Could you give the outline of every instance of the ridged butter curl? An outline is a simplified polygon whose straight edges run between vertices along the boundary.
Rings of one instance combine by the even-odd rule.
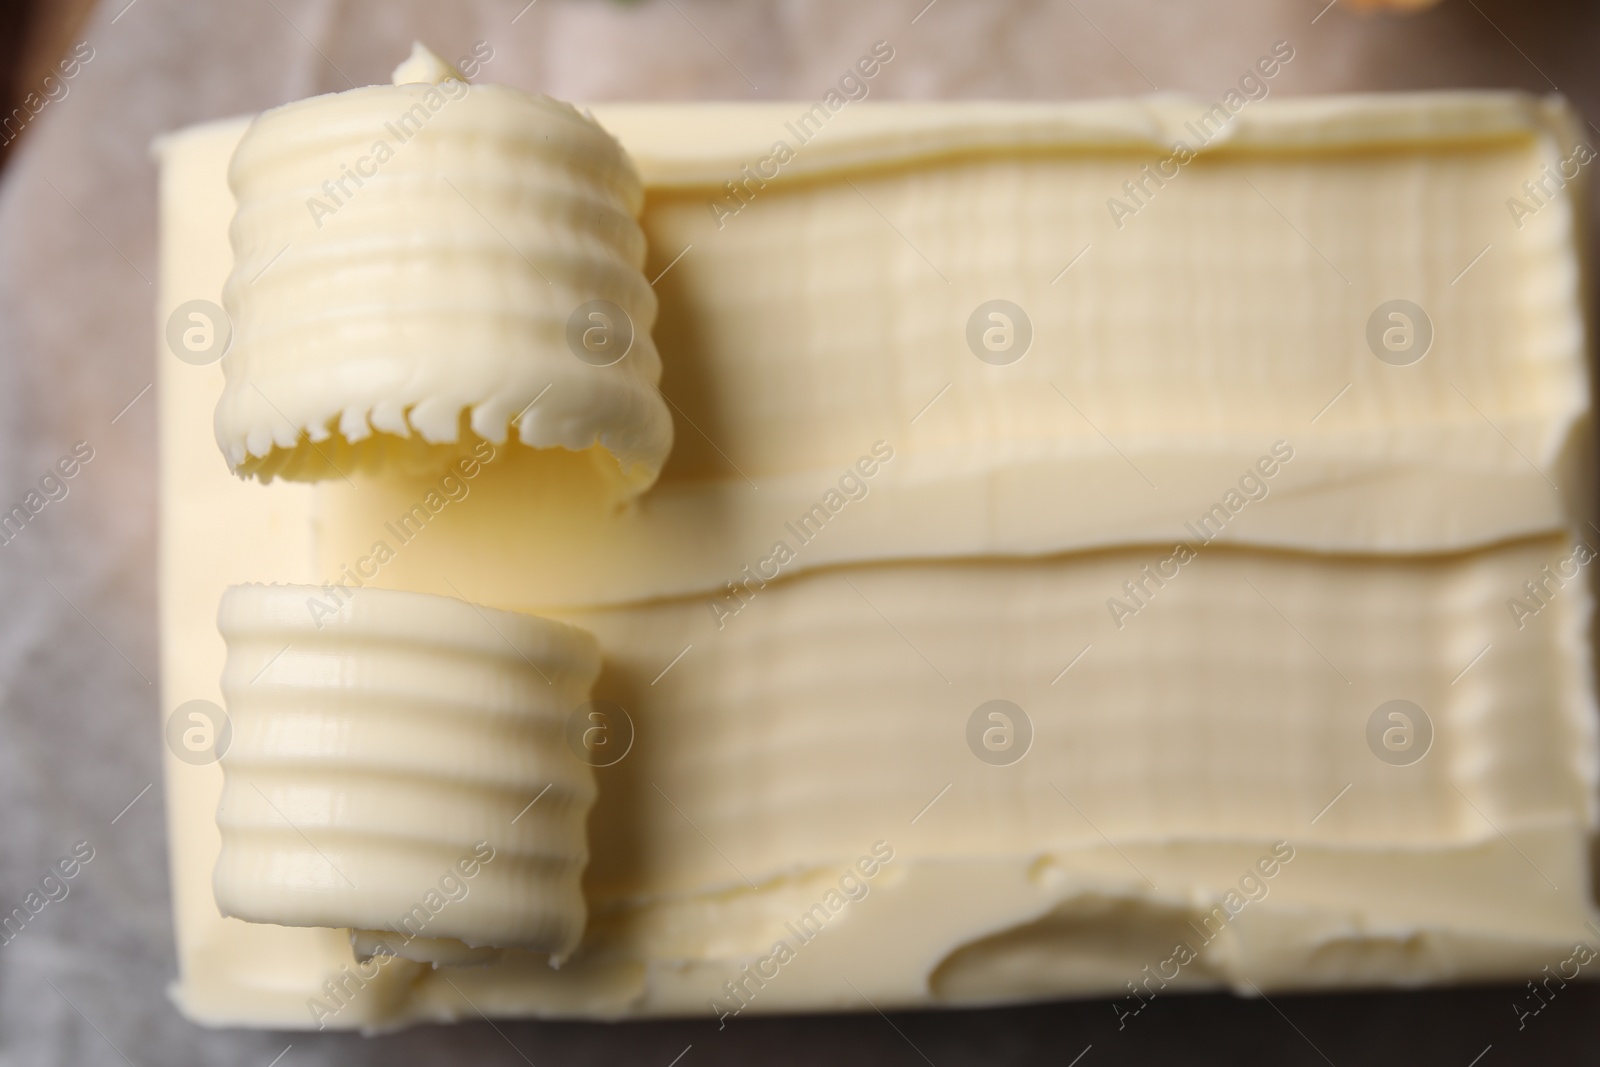
[[[594,772],[564,741],[567,718],[586,701],[599,669],[599,646],[589,634],[560,623],[429,594],[373,589],[349,590],[290,585],[243,585],[227,590],[217,620],[228,649],[222,684],[232,734],[221,760],[225,783],[217,814],[222,846],[212,882],[221,913],[254,922],[372,931],[398,954],[432,961],[455,942],[459,960],[474,958],[465,948],[520,948],[543,952],[560,961],[576,947],[587,921],[580,880],[588,858],[586,820],[596,795]]]
[[[443,468],[479,438],[502,444],[513,429],[524,446],[582,451],[599,445],[615,459],[624,493],[640,492],[653,483],[672,445],[672,418],[656,388],[662,367],[650,336],[658,303],[642,271],[647,245],[637,219],[644,197],[636,170],[618,143],[599,125],[564,102],[497,85],[469,85],[424,49],[395,72],[402,84],[365,87],[290,103],[257,116],[238,146],[228,173],[237,208],[230,230],[235,262],[223,293],[234,336],[222,363],[226,384],[215,413],[216,439],[232,470],[244,477],[320,480],[396,463],[412,470]],[[592,301],[608,301],[631,321],[632,346],[611,366],[580,357],[569,340],[569,321],[600,322],[577,312]],[[607,321],[593,340],[623,342],[627,323]]]

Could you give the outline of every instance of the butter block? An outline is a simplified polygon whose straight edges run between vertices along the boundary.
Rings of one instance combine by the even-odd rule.
[[[1502,201],[1571,147],[1563,105],[1514,94],[1475,93],[1254,103],[1118,227],[1106,202],[1166,155],[1200,106],[1174,99],[1082,105],[852,105],[763,185],[745,177],[804,106],[613,105],[595,111],[631,157],[645,185],[641,222],[662,307],[655,333],[678,440],[655,488],[620,509],[597,481],[592,453],[496,448],[445,474],[386,467],[372,476],[268,488],[277,540],[226,495],[222,462],[189,478],[221,380],[164,364],[165,487],[191,510],[162,533],[185,568],[162,579],[176,606],[290,543],[318,582],[428,592],[558,619],[596,634],[604,657],[592,698],[623,714],[627,755],[595,771],[584,939],[559,971],[516,949],[479,968],[384,972],[364,985],[347,936],[226,921],[193,888],[179,895],[180,1006],[206,1022],[375,1028],[488,1016],[612,1018],[992,1004],[1069,995],[1122,996],[1157,973],[1161,989],[1283,990],[1488,980],[1531,974],[1589,935],[1597,752],[1586,580],[1588,383],[1571,204],[1560,196],[1518,228]],[[168,142],[163,169],[174,266],[164,277],[164,309],[221,288],[229,202],[222,176],[239,124],[193,131]],[[1396,298],[1423,309],[1433,339],[1418,360],[1385,360],[1368,340],[1369,320]],[[1000,298],[1026,314],[1032,339],[1015,361],[987,361],[967,339],[973,314]],[[214,641],[169,646],[168,703],[194,696],[224,662]],[[205,878],[216,840],[174,815],[175,884]],[[168,808],[215,801],[216,778],[171,760]],[[206,500],[227,501],[204,533],[189,516]]]
[[[418,593],[371,589],[349,596],[314,586],[234,586],[223,596],[217,624],[229,650],[221,681],[232,738],[221,759],[225,782],[216,815],[222,843],[213,879],[221,913],[261,923],[375,931],[359,943],[369,957],[379,949],[428,961],[482,959],[459,949],[520,947],[562,960],[579,941],[586,917],[580,879],[588,854],[585,823],[596,793],[593,772],[565,742],[568,712],[586,701],[600,661],[593,637],[559,623]]]

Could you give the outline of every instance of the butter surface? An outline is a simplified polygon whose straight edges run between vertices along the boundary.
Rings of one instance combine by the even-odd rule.
[[[396,82],[291,103],[258,116],[240,139],[228,173],[239,206],[230,226],[235,262],[222,298],[233,323],[233,345],[222,361],[228,384],[216,408],[216,439],[234,470],[246,476],[316,480],[394,465],[438,473],[477,439],[505,443],[510,429],[528,447],[604,450],[619,494],[638,492],[652,483],[671,444],[671,419],[655,387],[661,366],[650,336],[657,300],[641,272],[644,241],[635,219],[643,193],[631,164],[607,132],[566,104],[501,86],[472,86],[423,48],[396,71]],[[587,362],[573,356],[574,337],[601,327],[611,348]],[[602,305],[602,327],[571,323],[576,308]]]
[[[588,634],[550,621],[413,592],[371,589],[348,595],[304,585],[231,587],[222,599],[217,625],[229,647],[222,682],[233,738],[221,758],[226,780],[216,815],[223,842],[213,881],[222,913],[259,923],[368,930],[367,955],[380,948],[420,961],[482,958],[464,950],[518,947],[564,959],[578,943],[586,917],[579,879],[589,855],[584,825],[595,794],[593,772],[564,741],[568,712],[585,701],[599,666],[598,647]]]
[[[782,134],[796,107],[622,106],[597,111],[651,180],[643,222],[664,311],[654,333],[665,367],[660,389],[679,414],[677,439],[658,486],[618,518],[584,457],[509,453],[486,469],[455,520],[429,533],[461,558],[456,579],[500,587],[516,603],[571,606],[713,592],[787,543],[796,555],[781,572],[874,560],[1044,553],[1201,537],[1290,550],[1416,554],[1464,549],[1562,529],[1570,514],[1585,514],[1588,385],[1570,202],[1560,197],[1518,229],[1502,205],[1508,191],[1566,153],[1562,111],[1517,95],[1442,94],[1418,97],[1283,101],[1239,114],[1225,136],[1158,189],[1141,175],[1183,113],[1178,104],[896,105],[846,110],[767,187],[741,186],[750,203],[729,218],[724,182],[767,153],[755,131]],[[324,485],[327,558],[354,565],[431,486],[424,476]],[[1405,367],[1380,362],[1364,338],[1374,309],[1395,297],[1415,301],[1431,319],[1432,353]],[[1007,366],[978,360],[963,336],[974,308],[998,296],[1016,303],[1031,322],[1031,348]],[[1278,440],[1295,453],[1268,487],[1274,500],[1204,528],[1204,517]],[[1154,193],[1119,230],[1105,207],[1130,179]],[[564,562],[501,572],[496,561],[513,552]],[[405,586],[416,557],[402,552],[384,581]]]
[[[1465,980],[1537,972],[1594,921],[1586,871],[1596,769],[1586,587],[1568,580],[1519,621],[1505,603],[1570,556],[1583,501],[1570,487],[1589,412],[1570,219],[1562,199],[1518,231],[1496,213],[1501,199],[1556,149],[1557,113],[1519,96],[1481,95],[1262,104],[1117,232],[1097,212],[1163,141],[1157,105],[848,111],[792,181],[773,184],[719,230],[707,203],[768,115],[777,129],[793,109],[600,108],[643,174],[651,274],[694,245],[661,279],[663,390],[683,421],[658,487],[619,514],[603,503],[589,455],[509,451],[453,484],[407,476],[260,489],[254,513],[221,507],[204,539],[189,514],[233,489],[220,462],[194,466],[221,377],[162,362],[172,546],[188,570],[165,569],[169,703],[212,691],[222,662],[216,640],[180,640],[200,588],[262,576],[450,592],[511,610],[553,613],[598,635],[606,660],[594,694],[627,709],[635,736],[627,758],[597,772],[586,940],[558,973],[529,953],[453,973],[388,970],[326,1017],[329,1026],[378,1026],[489,1015],[614,1016],[988,1003],[1072,993],[1113,993],[1189,945],[1175,986],[1273,989]],[[205,1020],[313,1026],[307,1003],[355,959],[342,935],[223,921],[193,884],[215,856],[215,839],[186,814],[216,798],[215,768],[169,765],[184,1010]],[[221,287],[230,207],[221,171],[240,127],[220,126],[168,142],[166,184],[168,306]],[[1144,575],[1280,441],[1294,452],[1215,538],[1159,586]],[[1428,308],[1435,350],[1408,368],[1383,365],[1361,340],[1372,307],[1401,294]],[[971,306],[1007,294],[1033,318],[1033,348],[1007,367],[981,363],[961,340]],[[1365,741],[1373,711],[1391,699],[1412,700],[1432,721],[1432,748],[1408,767],[1385,763]],[[1011,765],[986,764],[966,742],[972,713],[993,699],[1011,700],[1031,721],[1031,747]],[[303,561],[294,575],[260,550],[271,523]],[[782,538],[796,558],[763,584],[745,578]],[[829,517],[804,543],[784,526],[821,501]],[[1492,238],[1498,247],[1453,288],[1450,279]]]

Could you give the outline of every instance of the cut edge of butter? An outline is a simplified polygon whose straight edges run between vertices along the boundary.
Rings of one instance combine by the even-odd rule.
[[[1563,95],[1504,90],[1443,90],[1405,93],[1355,93],[1294,97],[1272,95],[1270,107],[1257,104],[1232,114],[1214,130],[1209,122],[1198,139],[1193,125],[1223,106],[1185,93],[1163,92],[1137,97],[1063,102],[881,101],[836,111],[819,132],[793,146],[779,173],[762,177],[779,184],[853,170],[898,168],[953,157],[1034,152],[1170,152],[1182,143],[1196,156],[1236,153],[1317,153],[1448,144],[1479,144],[1523,139],[1558,124],[1574,110]],[[625,144],[646,185],[657,191],[719,186],[731,178],[738,182],[742,166],[772,156],[774,134],[793,139],[795,124],[816,111],[808,102],[701,103],[695,116],[679,105],[647,102],[597,103],[594,117]]]

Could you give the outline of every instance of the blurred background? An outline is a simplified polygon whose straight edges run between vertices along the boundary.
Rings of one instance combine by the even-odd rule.
[[[481,77],[572,99],[814,99],[868,43],[891,40],[897,59],[873,85],[873,99],[1068,99],[1182,90],[1213,100],[1276,40],[1289,41],[1297,55],[1273,84],[1274,94],[1482,87],[1565,93],[1590,121],[1600,116],[1600,6],[1583,0],[1452,0],[1385,11],[1345,0],[567,0],[0,0],[0,487],[8,502],[79,439],[96,450],[69,493],[0,553],[0,898],[16,901],[73,841],[92,839],[97,854],[64,899],[0,949],[0,1064],[217,1064],[298,1067],[313,1064],[710,1064],[852,1062],[927,1064],[1440,1064],[1465,1067],[1600,1060],[1600,987],[1571,985],[1519,1026],[1520,986],[1243,1000],[1225,996],[1163,996],[1121,1033],[1109,1001],[1066,1002],[999,1010],[738,1020],[720,1033],[709,1018],[621,1025],[510,1023],[425,1027],[386,1037],[200,1030],[179,1017],[164,994],[174,970],[158,735],[155,543],[155,171],[147,147],[162,131],[385,79],[415,37],[452,56],[483,39],[496,51]],[[70,80],[46,81],[68,53],[81,60]]]
[[[0,115],[9,115],[24,104],[26,96],[43,85],[46,75],[53,73],[57,61],[69,52],[75,34],[84,24],[94,7],[94,0],[0,0],[0,82],[4,87],[4,96],[0,100]],[[7,131],[5,144],[0,147],[0,162],[8,155],[16,140]]]

